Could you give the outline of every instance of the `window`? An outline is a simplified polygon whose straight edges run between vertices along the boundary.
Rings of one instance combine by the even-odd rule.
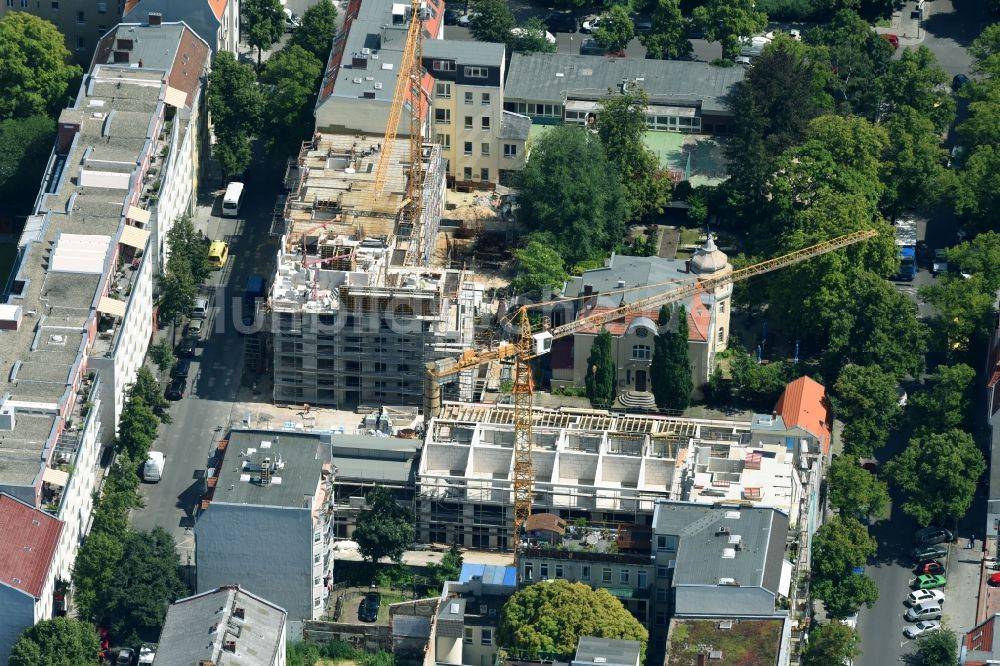
[[[84,38],[82,37],[77,37],[76,44],[76,50],[85,50],[86,48],[86,43]]]
[[[590,565],[585,565],[581,567],[581,574],[580,578],[583,580],[590,580]]]
[[[6,0],[6,5],[9,9],[10,8],[14,7],[14,0]]]
[[[473,153],[473,146],[472,142],[466,141],[468,142],[464,142],[464,154],[467,155],[472,155]]]
[[[649,345],[634,345],[632,349],[632,360],[649,360],[651,357],[651,349]]]
[[[464,627],[464,644],[473,644],[473,629],[470,627]]]
[[[481,645],[486,646],[492,646],[493,642],[492,635],[492,629],[483,628],[481,635]]]
[[[52,0],[51,4],[51,8],[54,9],[59,9],[60,5],[59,1],[57,0]]]
[[[435,123],[440,124],[450,124],[450,109],[443,108],[435,109]]]
[[[669,576],[669,567],[662,565],[658,565],[656,568],[656,576],[659,578],[664,578]]]
[[[483,116],[481,119],[481,128],[484,130],[489,130],[490,128],[490,117],[488,116]]]
[[[490,154],[490,144],[485,142],[481,143],[481,152],[482,156],[489,156]]]
[[[532,563],[525,563],[524,568],[524,580],[529,581],[533,579],[533,567]]]
[[[643,338],[647,337],[649,332],[647,328],[639,326],[635,331],[636,337]]]
[[[317,576],[318,577],[314,577],[314,586],[316,586],[320,585],[321,581],[321,578]]]
[[[473,180],[472,179],[472,168],[470,167],[464,167],[463,172],[463,176],[464,180],[469,181]]]
[[[446,99],[451,97],[451,84],[444,82],[437,82],[435,88],[435,93],[436,97]]]
[[[602,573],[602,583],[612,583],[612,568],[603,568]]]
[[[450,150],[451,146],[450,141],[450,135],[446,134],[436,134],[435,137],[435,143],[438,143],[445,150]]]
[[[464,103],[467,104],[473,104],[474,100],[474,93],[472,92],[465,92],[464,95]]]
[[[517,144],[504,144],[503,151],[503,156],[506,158],[515,158],[517,155]]]
[[[668,542],[666,536],[658,535],[657,538],[657,550],[673,550],[668,547]]]
[[[98,38],[102,37],[106,34],[108,29],[106,25],[99,25],[98,28]]]
[[[655,615],[655,624],[658,626],[666,626],[666,613],[662,611],[657,611]]]
[[[647,587],[647,571],[637,571],[637,588],[643,589]]]
[[[629,583],[630,573],[628,569],[620,569],[619,581],[621,584],[625,584]]]
[[[488,75],[488,71],[486,67],[470,67],[468,66],[464,68],[465,76],[472,78],[486,78]]]
[[[98,2],[97,5],[97,9],[98,13],[103,14],[107,13],[107,3],[105,2]]]
[[[85,13],[82,11],[77,11],[76,14],[76,22],[79,24],[84,24],[85,22]]]
[[[668,600],[667,595],[667,589],[663,588],[659,589],[656,589],[655,598],[657,602],[665,602]]]
[[[491,103],[491,93],[481,93],[481,104],[488,107]]]
[[[455,71],[456,67],[454,62],[445,60],[434,60],[432,64],[432,68],[436,71],[441,71],[450,72]]]
[[[544,580],[548,578],[548,563],[540,563],[540,578]]]
[[[722,343],[723,342],[725,341],[725,333],[724,328],[720,328],[719,331],[718,338],[718,342]]]
[[[464,128],[468,130],[474,129],[473,128],[473,118],[470,116],[465,116],[464,119]]]
[[[21,0],[20,4],[21,8],[28,8],[29,4],[28,0]]]
[[[726,305],[725,301],[721,301],[719,306],[719,310],[720,314],[724,314],[725,312]]]
[[[564,568],[562,564],[555,564],[555,578],[564,578]]]
[[[487,168],[481,168],[480,179],[483,181],[489,181],[489,169]]]

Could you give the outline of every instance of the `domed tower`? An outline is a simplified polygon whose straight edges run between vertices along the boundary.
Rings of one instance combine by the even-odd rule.
[[[700,278],[719,277],[730,274],[733,270],[726,254],[717,248],[713,237],[710,233],[705,244],[695,252],[690,262],[691,272]],[[731,283],[716,288],[713,293],[714,299],[714,328],[711,343],[711,347],[715,353],[722,352],[727,348],[730,331],[730,312],[733,287]]]

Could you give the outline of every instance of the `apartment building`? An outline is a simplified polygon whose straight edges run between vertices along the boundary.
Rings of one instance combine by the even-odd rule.
[[[515,54],[511,58],[505,93],[504,109],[526,115],[538,124],[570,124],[589,126],[598,110],[600,100],[627,87],[635,86],[645,91],[649,98],[647,111],[647,129],[696,134],[726,134],[733,126],[733,115],[725,106],[725,98],[746,73],[741,67],[718,67],[705,62],[616,58],[558,53]]]
[[[553,513],[570,524],[580,517],[592,524],[651,526],[656,500],[671,499],[710,504],[725,500],[780,507],[796,526],[803,511],[815,512],[812,504],[818,477],[810,470],[797,469],[803,464],[795,449],[788,449],[785,442],[773,443],[759,441],[749,421],[705,420],[616,414],[599,410],[535,408],[533,460],[535,474],[533,512]],[[422,542],[453,543],[471,548],[509,550],[511,546],[514,419],[512,407],[445,403],[440,414],[429,421],[417,476],[417,539]]]
[[[123,15],[123,22],[144,22],[147,18],[151,24],[158,15],[162,21],[183,22],[212,48],[212,54],[224,51],[237,55],[240,37],[240,0],[126,0]]]
[[[219,588],[178,600],[170,605],[162,628],[155,657],[156,666],[190,666],[194,664],[220,666],[251,664],[262,666],[286,666],[286,613],[282,608],[236,585]]]
[[[496,663],[498,651],[496,633],[503,605],[516,590],[516,577],[513,567],[464,565],[459,580],[446,582],[443,588],[436,615],[432,623],[426,663],[433,663],[452,666],[491,666]]]
[[[523,166],[530,122],[527,117],[504,112],[505,48],[502,44],[442,39],[444,3],[439,0],[426,0],[421,6],[423,41],[421,62],[423,70],[421,109],[424,137],[438,144],[445,159],[449,183],[462,188],[490,188]],[[317,130],[327,133],[362,134],[367,138],[383,136],[388,121],[410,18],[410,4],[383,0],[352,0],[346,9],[344,24],[335,39],[315,110]],[[405,113],[397,129],[401,137],[411,133]],[[406,89],[404,101],[413,105],[410,89]]]
[[[422,212],[413,222],[393,214],[404,206],[410,143],[403,138],[388,146],[354,136],[319,134],[302,151],[294,168],[293,189],[275,220],[273,234],[281,236],[270,300],[273,338],[274,396],[275,403],[309,403],[350,409],[360,405],[413,405],[421,403],[426,362],[455,354],[474,344],[474,318],[482,303],[483,287],[469,279],[463,271],[428,267],[437,246],[437,235],[445,192],[445,170],[438,145],[423,144]],[[385,188],[376,206],[372,193],[375,167],[383,151],[392,151]],[[470,400],[473,388],[470,371],[452,388],[453,394]]]
[[[727,275],[733,271],[727,255],[716,246],[710,235],[705,243],[687,260],[640,257],[612,254],[603,267],[590,270],[565,282],[560,296],[547,314],[556,325],[609,311],[657,295],[668,289]],[[553,387],[583,387],[593,343],[602,328],[612,335],[612,354],[615,360],[619,393],[632,392],[647,393],[651,391],[650,369],[655,340],[660,331],[658,323],[659,307],[654,307],[629,314],[602,327],[594,326],[583,329],[572,336],[554,340],[550,354]],[[728,348],[732,289],[731,284],[700,292],[680,303],[685,306],[688,326],[688,348],[693,384],[697,391],[706,384],[715,368],[717,356]]]
[[[197,587],[199,594],[231,585],[252,589],[287,612],[290,637],[301,636],[301,621],[318,618],[324,611],[332,578],[333,470],[330,434],[257,430],[233,430],[218,448],[195,530],[196,545]]]
[[[59,608],[56,597],[65,592],[64,583],[60,581],[57,559],[58,547],[64,527],[63,522],[44,511],[40,510],[5,493],[0,493],[0,531],[4,536],[0,541],[0,662],[6,663],[11,650],[21,632],[40,621],[51,618],[66,608]]]
[[[517,562],[519,583],[525,585],[542,581],[559,579],[586,584],[595,589],[603,588],[613,595],[645,626],[650,625],[652,608],[651,603],[655,566],[651,553],[651,532],[649,527],[617,525],[613,526],[565,526],[563,533],[553,538],[541,537],[538,527],[540,523],[552,523],[562,520],[553,514],[533,513],[525,523],[526,537],[520,548]]]
[[[32,14],[53,23],[64,36],[66,46],[75,62],[85,67],[89,63],[96,44],[110,28],[116,25],[122,17],[123,7],[122,0],[17,0],[6,0],[0,7],[0,18],[11,12],[24,12]]]

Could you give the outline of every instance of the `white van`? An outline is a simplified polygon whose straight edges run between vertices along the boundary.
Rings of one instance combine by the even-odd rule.
[[[235,181],[228,184],[224,197],[222,207],[222,216],[229,217],[234,217],[238,216],[242,202],[244,191],[244,183]]]
[[[165,462],[165,458],[163,453],[155,451],[151,451],[143,467],[143,480],[147,482],[157,482],[161,479]]]

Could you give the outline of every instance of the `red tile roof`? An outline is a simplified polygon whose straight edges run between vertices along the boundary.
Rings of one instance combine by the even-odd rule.
[[[799,427],[810,433],[820,441],[825,455],[829,452],[831,415],[823,386],[806,375],[788,384],[775,406],[775,412],[781,416],[787,428]]]
[[[702,300],[698,293],[691,301],[691,309],[687,312],[688,324],[688,339],[701,342],[707,342],[710,334],[711,312]]]
[[[688,327],[688,341],[703,342],[707,341],[711,315],[710,311],[697,297],[693,302],[692,310],[687,311]],[[624,317],[605,324],[603,328],[607,330],[613,337],[619,337],[625,334],[632,322],[637,318],[644,317],[656,322],[659,315],[659,308],[653,308],[628,314]],[[592,309],[581,309],[579,317],[587,317],[604,312],[612,312],[615,308],[599,306]],[[582,328],[579,333],[597,335],[601,328],[595,325]]]
[[[994,640],[997,618],[1000,616],[994,615],[966,633],[963,638],[963,644],[968,652],[979,652],[994,656]],[[984,666],[987,662],[978,658],[965,661],[966,666]]]
[[[3,537],[0,541],[0,582],[20,590],[36,598],[40,598],[63,526],[61,521],[6,494],[0,493],[0,533]]]

